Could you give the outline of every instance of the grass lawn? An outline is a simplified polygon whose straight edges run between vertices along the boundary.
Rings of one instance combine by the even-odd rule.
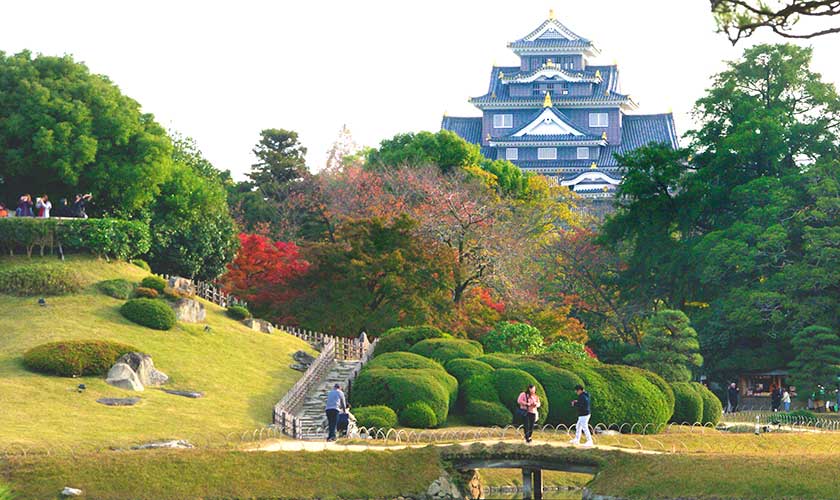
[[[285,334],[268,335],[255,332],[228,318],[220,307],[206,303],[208,332],[203,331],[204,325],[177,324],[171,331],[157,331],[134,324],[123,318],[118,310],[123,301],[106,296],[97,290],[95,283],[105,279],[123,278],[136,282],[146,276],[146,272],[133,265],[84,257],[70,257],[65,263],[81,276],[85,285],[81,293],[58,297],[47,297],[47,307],[38,306],[36,297],[19,297],[0,295],[0,427],[0,449],[16,446],[94,448],[167,438],[183,438],[202,442],[208,439],[219,441],[224,435],[270,424],[272,407],[301,375],[290,368],[291,354],[300,349],[312,351],[305,342]],[[172,377],[168,387],[204,391],[203,399],[191,399],[170,395],[156,389],[136,393],[112,387],[96,376],[74,379],[41,375],[27,371],[22,365],[22,353],[36,345],[62,339],[107,339],[129,344],[152,356],[156,367]],[[97,398],[139,396],[143,400],[135,407],[107,407],[95,402]],[[25,258],[0,258],[0,268],[30,262]],[[88,386],[82,395],[74,390],[80,382]]]
[[[427,448],[414,450],[352,453],[332,452],[247,452],[182,450],[166,451],[111,452],[81,456],[76,458],[63,457],[15,458],[10,461],[6,479],[12,486],[19,500],[55,498],[65,485],[83,489],[86,498],[101,500],[121,499],[148,500],[215,498],[317,498],[322,500],[344,498],[390,498],[423,492],[442,473],[437,449]]]

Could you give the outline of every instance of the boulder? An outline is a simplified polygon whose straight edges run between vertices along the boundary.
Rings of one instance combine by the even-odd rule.
[[[304,351],[296,351],[292,356],[295,362],[290,367],[295,370],[305,372],[309,367],[315,360],[315,358]]]
[[[136,374],[141,383],[145,386],[159,386],[165,384],[169,378],[166,374],[156,369],[152,358],[147,354],[132,352],[124,355],[117,360],[117,363],[123,363],[128,365]]]
[[[195,295],[195,287],[192,280],[186,278],[175,276],[171,276],[168,281],[168,285],[169,287],[192,296]]]
[[[181,298],[171,305],[174,311],[177,320],[189,323],[198,323],[204,321],[206,317],[206,311],[204,305],[200,302],[194,299],[186,298]]]
[[[132,397],[134,398],[102,398],[95,400],[99,403],[108,406],[132,406],[140,402],[140,398]]]
[[[60,494],[65,497],[72,497],[81,496],[83,495],[83,491],[79,489],[70,487],[64,487]]]
[[[144,386],[135,372],[128,364],[121,362],[117,362],[110,368],[106,378],[106,383],[113,386],[127,390],[140,391],[144,391]]]
[[[253,330],[263,333],[272,334],[274,330],[273,325],[269,322],[264,320],[253,318],[249,318],[243,321],[244,324]]]

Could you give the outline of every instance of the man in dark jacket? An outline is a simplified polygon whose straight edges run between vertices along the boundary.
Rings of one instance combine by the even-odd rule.
[[[578,396],[577,399],[572,401],[571,404],[576,407],[578,414],[578,418],[576,426],[576,437],[569,442],[576,445],[580,443],[581,433],[583,432],[587,439],[583,446],[590,447],[594,445],[589,428],[589,422],[591,414],[591,402],[589,393],[584,390],[583,386],[578,385],[574,388]]]
[[[737,388],[736,383],[732,382],[729,387],[727,393],[727,402],[728,400],[727,411],[729,413],[736,413],[739,400],[739,392]]]

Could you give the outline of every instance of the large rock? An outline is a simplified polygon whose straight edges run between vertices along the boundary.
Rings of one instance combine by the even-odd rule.
[[[106,378],[106,383],[119,388],[136,391],[144,391],[144,386],[137,375],[137,374],[128,364],[121,362],[117,362],[110,368]]]
[[[263,333],[272,334],[274,329],[273,325],[269,322],[264,320],[253,318],[249,318],[243,321],[244,324],[255,331]]]
[[[192,280],[186,278],[175,276],[171,276],[168,281],[168,286],[183,293],[191,296],[195,294],[195,287]]]
[[[292,356],[295,362],[291,366],[291,368],[304,373],[315,360],[315,358],[304,351],[296,351]]]
[[[200,302],[194,299],[185,298],[181,298],[171,305],[174,311],[177,320],[190,323],[196,323],[203,322],[206,317],[206,311],[204,305]]]
[[[69,487],[64,487],[64,488],[61,492],[61,496],[67,497],[71,497],[82,496],[84,492],[80,489]]]
[[[169,394],[174,395],[195,399],[204,397],[204,392],[187,390],[183,390],[163,389],[163,391]]]
[[[119,363],[126,363],[136,373],[141,383],[145,386],[159,386],[165,384],[169,378],[166,374],[156,369],[152,358],[147,354],[132,352],[124,355],[116,361]]]

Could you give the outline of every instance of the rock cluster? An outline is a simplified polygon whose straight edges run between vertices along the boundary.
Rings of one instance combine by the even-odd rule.
[[[293,369],[298,371],[305,372],[309,367],[315,360],[315,358],[304,351],[296,351],[292,356],[295,362],[289,366]]]
[[[168,286],[183,293],[191,296],[195,294],[195,287],[192,280],[186,278],[175,276],[171,276],[168,281]]]
[[[431,500],[458,500],[463,499],[461,493],[446,474],[443,474],[430,485],[426,493],[427,497]]]
[[[186,298],[181,298],[171,305],[175,313],[176,319],[179,321],[190,323],[198,323],[203,322],[206,318],[206,310],[204,305],[200,302],[194,299]]]
[[[132,446],[131,450],[160,449],[190,449],[195,447],[191,443],[185,440],[172,440],[168,441],[153,442],[140,445]]]
[[[106,377],[106,383],[113,386],[129,390],[139,391],[143,391],[145,386],[159,386],[167,382],[169,377],[156,369],[150,355],[135,352],[131,352],[120,357],[110,369]]]
[[[255,331],[268,334],[272,334],[274,330],[273,325],[269,322],[264,320],[253,318],[248,318],[242,322],[248,327]]]

